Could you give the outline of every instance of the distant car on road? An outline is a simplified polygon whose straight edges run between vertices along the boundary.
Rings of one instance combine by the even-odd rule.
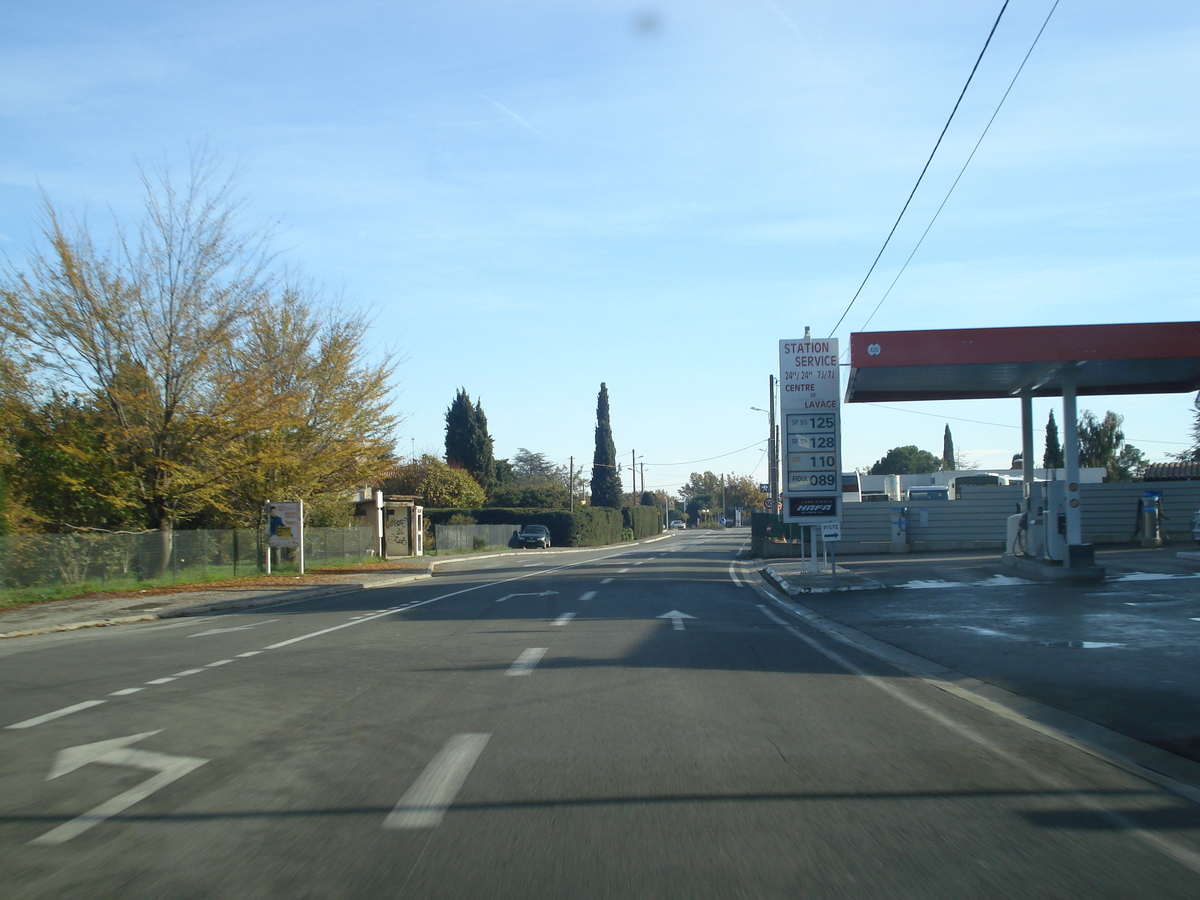
[[[545,525],[532,524],[523,527],[518,534],[518,540],[523,548],[539,548],[548,549],[551,545],[549,529]]]
[[[675,530],[683,530],[685,527],[684,521],[677,519],[670,521],[670,529]]]

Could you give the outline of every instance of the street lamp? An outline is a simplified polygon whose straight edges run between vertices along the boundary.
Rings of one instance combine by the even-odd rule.
[[[769,474],[768,483],[771,505],[770,511],[773,515],[778,513],[779,492],[778,487],[778,430],[775,423],[774,406],[774,376],[771,376],[771,409],[763,409],[756,407],[749,407],[753,410],[766,413],[769,417],[768,455],[769,463]]]

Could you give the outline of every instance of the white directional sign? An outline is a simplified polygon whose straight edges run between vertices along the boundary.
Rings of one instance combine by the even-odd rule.
[[[839,344],[836,339],[780,340],[780,406],[783,422],[784,462],[783,521],[813,525],[841,521],[841,473]]]
[[[149,779],[31,841],[35,844],[54,845],[63,843],[122,811],[208,761],[203,759],[130,749],[130,745],[160,732],[153,731],[76,746],[60,751],[47,780],[59,777],[91,763],[138,768],[158,773]]]

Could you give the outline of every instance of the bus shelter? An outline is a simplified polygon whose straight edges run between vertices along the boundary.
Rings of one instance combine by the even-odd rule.
[[[850,370],[845,399],[847,403],[1012,398],[1020,402],[1024,496],[1023,531],[1034,533],[1036,517],[1046,532],[1026,561],[1084,578],[1096,573],[1093,548],[1082,542],[1077,397],[1089,395],[1174,393],[1200,390],[1200,322],[1015,327],[852,333],[850,339]],[[1034,485],[1033,397],[1061,397],[1065,480],[1056,486]]]

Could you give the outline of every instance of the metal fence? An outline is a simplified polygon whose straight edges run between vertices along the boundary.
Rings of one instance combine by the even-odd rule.
[[[434,525],[436,552],[470,551],[491,547],[519,547],[517,536],[520,529],[520,525],[476,525]]]
[[[206,580],[250,574],[261,571],[263,560],[262,532],[257,529],[239,529],[107,534],[43,534],[0,537],[0,588],[13,589],[48,587],[58,585],[96,585],[98,590],[149,581],[164,583]],[[375,546],[373,530],[369,528],[305,528],[306,566],[374,556]]]

